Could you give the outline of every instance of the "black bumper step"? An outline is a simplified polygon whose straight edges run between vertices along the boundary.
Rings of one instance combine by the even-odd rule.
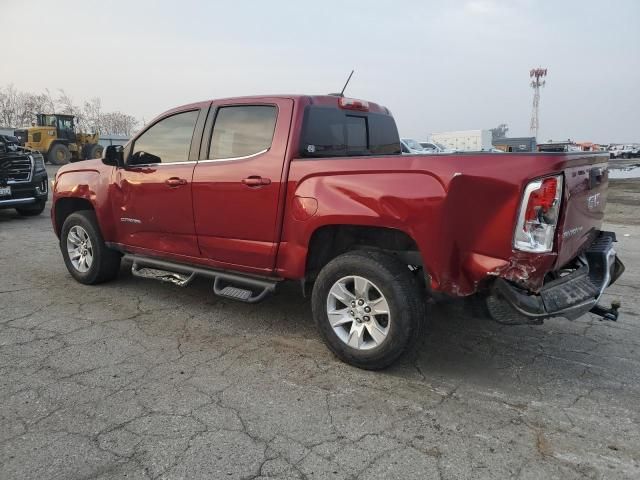
[[[494,295],[508,303],[519,314],[533,320],[538,320],[559,316],[573,319],[589,311],[613,320],[617,317],[617,308],[609,309],[596,305],[605,289],[614,282],[624,272],[624,266],[617,256],[612,244],[616,241],[615,232],[602,232],[577,261],[583,265],[569,274],[545,284],[538,294],[533,294],[501,278],[496,279],[494,286]],[[514,323],[508,318],[494,318],[502,323]],[[505,309],[494,309],[501,317],[507,314]]]

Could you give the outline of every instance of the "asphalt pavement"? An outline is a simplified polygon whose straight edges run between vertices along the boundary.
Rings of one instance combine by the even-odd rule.
[[[323,345],[312,322],[309,300],[301,297],[298,285],[286,285],[277,295],[258,305],[247,305],[214,296],[208,280],[199,280],[187,288],[132,277],[125,264],[117,281],[98,286],[82,286],[66,272],[47,212],[37,218],[21,218],[11,210],[0,211],[0,479],[294,478],[329,479],[519,478],[523,479],[640,478],[640,225],[606,225],[619,233],[618,251],[628,271],[605,295],[605,301],[622,300],[619,322],[603,322],[588,314],[575,321],[553,319],[540,326],[506,327],[471,316],[458,302],[432,307],[427,332],[416,353],[383,372],[365,372],[339,362]]]

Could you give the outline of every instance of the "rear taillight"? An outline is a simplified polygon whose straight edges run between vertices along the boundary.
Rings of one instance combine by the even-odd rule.
[[[339,104],[340,108],[351,110],[364,111],[369,111],[369,103],[363,100],[353,99],[352,98],[340,97],[339,100]]]
[[[548,252],[552,251],[555,230],[560,212],[560,207],[562,191],[563,177],[559,175],[530,182],[525,189],[522,200],[514,237],[514,249],[530,252]]]

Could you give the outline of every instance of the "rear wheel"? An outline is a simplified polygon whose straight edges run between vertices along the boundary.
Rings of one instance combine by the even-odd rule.
[[[71,214],[65,221],[62,228],[60,238],[60,248],[66,266],[70,274],[79,282],[85,284],[95,284],[111,280],[117,276],[120,265],[121,255],[117,252],[108,248],[105,244],[99,229],[94,211],[85,210]]]
[[[40,200],[35,203],[31,205],[16,208],[16,211],[22,216],[35,216],[39,215],[44,211],[46,204],[46,200]]]
[[[334,259],[323,268],[314,285],[312,299],[313,316],[320,333],[327,346],[342,360],[359,368],[375,370],[387,367],[412,347],[421,334],[425,319],[425,304],[422,290],[407,266],[392,257],[380,252],[371,251],[346,253]]]
[[[71,159],[71,153],[66,145],[58,143],[52,146],[49,151],[47,157],[50,163],[54,165],[63,165],[68,163]]]

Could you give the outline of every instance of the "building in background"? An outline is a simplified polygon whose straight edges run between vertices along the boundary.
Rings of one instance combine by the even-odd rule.
[[[103,136],[101,135],[99,140],[99,144],[104,147],[111,145],[125,145],[129,140],[129,136],[120,135],[108,134]]]
[[[453,151],[490,151],[492,148],[492,134],[490,130],[468,130],[466,131],[458,131],[435,133],[431,134],[431,141],[440,144]]]
[[[505,152],[532,152],[536,151],[536,137],[504,137],[493,140],[493,146],[496,148]]]

